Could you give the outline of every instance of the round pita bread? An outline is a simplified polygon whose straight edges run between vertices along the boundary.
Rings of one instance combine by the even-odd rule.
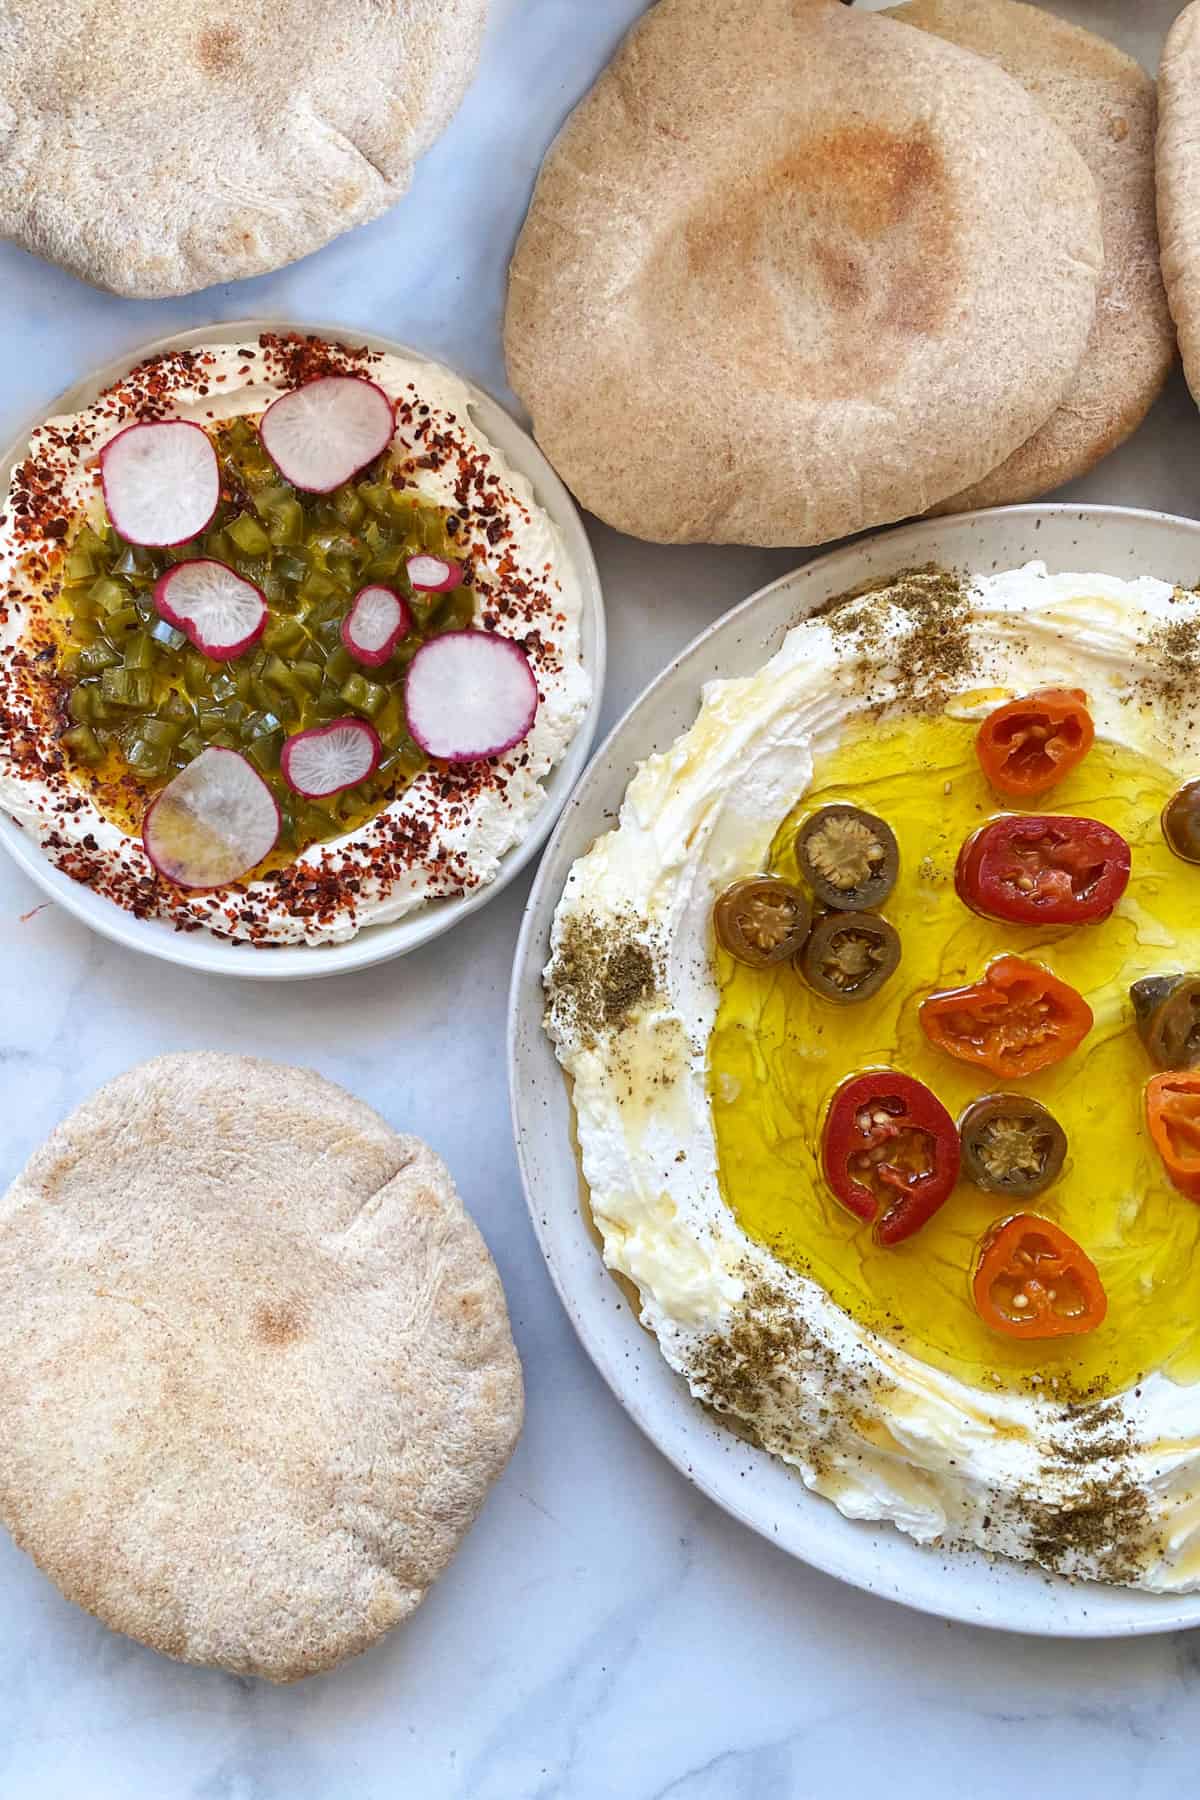
[[[530,410],[540,443],[582,503],[617,528],[653,540],[811,544],[913,514],[987,474],[1040,426],[1071,385],[1091,329],[1103,252],[1092,176],[1064,135],[1018,85],[986,61],[897,22],[825,0],[658,0],[566,126],[546,160],[512,265],[506,334],[510,381]]]
[[[415,162],[453,115],[472,77],[486,19],[487,0],[242,0],[236,5],[190,0],[5,0],[0,6],[0,234],[92,283],[135,298],[178,294],[272,270],[314,251],[340,233],[382,213],[405,192]]]
[[[106,1084],[51,1135],[0,1203],[0,1520],[68,1597],[113,1627],[173,1657],[285,1682],[328,1668],[369,1645],[413,1610],[449,1560],[514,1446],[522,1418],[522,1380],[497,1272],[441,1161],[416,1138],[397,1135],[368,1107],[313,1073],[233,1055],[169,1055]]]
[[[1158,75],[1159,121],[1157,144],[1157,197],[1162,269],[1171,311],[1175,320],[1184,369],[1192,395],[1200,405],[1200,4],[1195,0],[1181,12],[1168,34]]]
[[[1109,42],[1022,0],[913,0],[888,15],[988,58],[1029,91],[1073,142],[1093,174],[1100,199],[1104,262],[1095,320],[1085,357],[1061,406],[1034,435],[982,481],[931,509],[938,513],[1017,503],[1036,497],[1086,473],[1137,429],[1163,386],[1175,356],[1175,336],[1160,273],[1155,208],[1155,84],[1138,64]]]

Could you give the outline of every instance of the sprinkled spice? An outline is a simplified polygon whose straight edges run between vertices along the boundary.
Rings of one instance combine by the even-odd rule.
[[[1066,1406],[1060,1433],[1050,1441],[1050,1447],[1059,1462],[1079,1469],[1092,1468],[1097,1464],[1132,1456],[1136,1450],[1136,1437],[1116,1398],[1101,1402],[1083,1402]]]
[[[1066,1575],[1085,1575],[1114,1583],[1130,1583],[1144,1570],[1154,1550],[1149,1501],[1129,1471],[1120,1469],[1108,1479],[1092,1478],[1053,1503],[1033,1494],[1016,1503],[1020,1523],[1027,1528],[1029,1549],[1044,1568]],[[1059,1476],[1059,1470],[1050,1465],[1045,1472],[1050,1480]]]
[[[970,637],[970,592],[963,576],[931,564],[899,573],[831,600],[816,615],[826,620],[841,651],[858,659],[867,702],[875,706],[898,701],[915,711],[938,710],[951,690],[962,686],[974,671],[974,654]]]
[[[645,929],[631,919],[614,919],[573,912],[568,915],[546,975],[547,1025],[559,1036],[578,1042],[586,1049],[593,1049],[602,1034],[617,1032],[628,1023],[637,1008],[650,999],[659,985],[659,964],[654,950],[645,942]]]
[[[1179,611],[1169,622],[1152,627],[1139,640],[1139,649],[1149,655],[1151,670],[1140,677],[1138,685],[1141,697],[1145,702],[1177,717],[1196,710],[1200,672],[1200,602],[1194,592],[1176,588],[1171,602]]]
[[[826,1443],[860,1418],[872,1391],[871,1382],[825,1344],[800,1315],[788,1295],[747,1263],[736,1270],[746,1284],[742,1297],[719,1330],[703,1340],[688,1368],[701,1399],[719,1412],[734,1415],[750,1425],[774,1452],[798,1456],[816,1471],[821,1471]],[[801,1383],[812,1386],[820,1398],[814,1406],[798,1405]]]

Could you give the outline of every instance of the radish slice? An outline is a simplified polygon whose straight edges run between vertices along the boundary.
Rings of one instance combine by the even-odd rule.
[[[462,565],[456,561],[444,559],[423,553],[408,559],[406,567],[409,580],[415,591],[433,593],[449,591],[461,585],[463,577]]]
[[[240,753],[213,745],[203,751],[167,784],[148,809],[143,822],[143,842],[147,855],[159,874],[175,885],[188,888],[216,888],[236,881],[263,860],[276,845],[280,828],[279,809],[269,787]]]
[[[388,448],[396,424],[390,399],[378,385],[359,377],[325,375],[283,395],[266,409],[259,426],[262,444],[285,480],[304,492],[327,493],[348,481]]]
[[[123,538],[137,545],[162,547],[187,542],[205,529],[215,513],[220,498],[220,475],[216,452],[202,427],[186,421],[155,421],[130,426],[111,439],[100,452],[101,479],[106,506],[113,525]]]
[[[532,670],[523,650],[509,638],[472,630],[442,634],[421,646],[409,667],[404,694],[410,733],[429,755],[448,762],[465,762],[499,754],[525,739],[533,724],[539,697]]]
[[[307,797],[317,798],[330,796],[361,783],[373,773],[382,755],[381,741],[372,726],[359,718],[344,717],[324,726],[311,728],[289,737],[283,745],[280,767],[284,778],[293,790]]]
[[[267,600],[259,588],[217,560],[201,558],[180,562],[159,576],[152,593],[159,615],[187,635],[192,644],[209,658],[220,661],[232,659],[256,642],[264,631],[268,618]]]
[[[387,661],[399,640],[408,633],[412,625],[412,615],[404,599],[387,586],[371,585],[360,589],[341,627],[341,637],[347,653],[366,666],[378,666]]]

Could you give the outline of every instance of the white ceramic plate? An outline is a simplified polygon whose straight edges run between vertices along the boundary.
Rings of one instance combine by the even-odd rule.
[[[529,480],[539,503],[554,521],[579,574],[583,598],[581,626],[582,658],[592,680],[592,698],[581,728],[545,784],[547,794],[524,839],[504,856],[495,881],[461,898],[432,901],[395,923],[366,927],[349,943],[333,946],[291,946],[268,948],[228,942],[204,932],[180,933],[160,920],[141,920],[58,871],[31,837],[6,816],[0,814],[0,843],[49,896],[101,934],[125,946],[205,972],[261,979],[307,979],[360,968],[407,953],[455,925],[500,892],[538,852],[586,763],[599,716],[605,673],[605,627],[602,595],[594,557],[574,503],[533,440],[491,396],[467,380],[473,420],[515,469]],[[244,320],[206,327],[157,340],[127,354],[85,378],[53,401],[25,428],[0,464],[0,493],[6,492],[13,466],[26,451],[32,430],[47,416],[76,411],[89,404],[101,390],[149,355],[206,344],[240,342],[264,330],[309,332],[331,342],[362,345],[428,362],[417,350],[389,339],[314,322]]]
[[[983,573],[1042,558],[1054,572],[1087,571],[1128,578],[1144,573],[1191,584],[1200,565],[1200,522],[1119,508],[1017,507],[908,526],[834,551],[767,587],[705,632],[655,681],[608,737],[563,813],[532,892],[514,967],[509,1024],[510,1081],[515,1133],[529,1208],[550,1272],[585,1348],[630,1416],[684,1474],[727,1511],[784,1549],[842,1580],[927,1612],[993,1627],[1066,1637],[1101,1637],[1159,1632],[1200,1623],[1200,1596],[1166,1597],[1057,1579],[1014,1563],[921,1548],[894,1529],[849,1521],[829,1501],[809,1493],[788,1466],[741,1441],[692,1400],[684,1384],[669,1368],[606,1271],[583,1216],[566,1086],[542,1026],[541,972],[547,960],[551,920],[570,866],[612,822],[637,764],[668,746],[695,718],[702,685],[711,678],[750,675],[776,650],[789,626],[825,601],[862,583],[931,561]]]

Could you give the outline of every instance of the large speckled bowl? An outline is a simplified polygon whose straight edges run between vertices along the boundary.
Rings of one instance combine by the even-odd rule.
[[[569,867],[612,822],[637,764],[666,747],[693,721],[706,680],[752,674],[775,651],[791,624],[839,593],[928,561],[985,573],[1042,558],[1053,572],[1086,571],[1127,578],[1145,574],[1192,585],[1200,568],[1200,522],[1121,508],[1057,505],[1013,508],[906,526],[835,550],[772,584],[702,634],[653,683],[608,736],[567,806],[544,857],[529,904],[514,969],[509,1020],[510,1082],[514,1124],[529,1208],[552,1278],[587,1351],[630,1416],[682,1472],[723,1508],[771,1541],[842,1580],[930,1613],[998,1628],[1065,1637],[1098,1637],[1154,1633],[1200,1623],[1200,1595],[1165,1596],[1063,1580],[1015,1563],[920,1547],[890,1527],[849,1521],[828,1501],[807,1491],[794,1470],[742,1440],[692,1400],[606,1270],[583,1214],[567,1087],[542,1026],[542,970],[548,958],[550,925]]]

